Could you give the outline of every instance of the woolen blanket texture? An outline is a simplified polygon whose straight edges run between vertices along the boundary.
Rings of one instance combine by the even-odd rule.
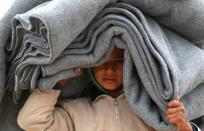
[[[15,82],[16,80],[15,90],[26,87],[30,88],[31,81],[36,84],[38,79],[34,72],[42,72],[43,77],[38,80],[38,86],[43,89],[47,89],[53,87],[56,82],[63,78],[75,76],[75,70],[79,67],[91,67],[97,65],[106,61],[114,46],[125,49],[124,78],[124,88],[127,99],[133,110],[146,122],[157,130],[175,130],[165,122],[165,111],[169,100],[179,96],[186,107],[189,119],[192,120],[204,114],[204,109],[202,95],[204,91],[202,83],[204,78],[204,52],[199,48],[190,42],[173,32],[161,26],[153,19],[144,15],[136,7],[126,4],[113,4],[106,8],[99,14],[96,17],[79,37],[73,41],[86,26],[90,22],[85,22],[84,27],[79,27],[79,31],[73,32],[73,26],[60,24],[50,28],[52,18],[42,14],[46,14],[40,10],[49,7],[50,3],[46,3],[24,14],[15,16],[14,24],[16,32],[13,38],[13,42],[10,46],[14,50],[10,56],[14,63],[12,68],[15,72]],[[59,37],[49,37],[52,32],[52,28]],[[37,34],[41,34],[40,37],[31,35],[33,32]],[[16,41],[18,34],[25,37],[20,38]],[[67,19],[64,19],[65,23],[69,23]],[[89,18],[90,21],[96,14]],[[20,25],[15,25],[15,23],[20,23]],[[62,17],[65,18],[71,18],[69,17]],[[41,17],[37,14],[41,14]],[[200,96],[199,98],[194,96]],[[58,32],[58,27],[60,27]],[[20,53],[20,55],[15,55]]]
[[[6,74],[6,64],[5,53],[5,49],[4,51],[5,45],[6,45],[11,41],[12,25],[12,18],[17,14],[23,13],[42,3],[48,1],[46,0],[14,0],[12,4],[8,8],[6,12],[4,14],[0,19],[0,102],[2,98],[4,93],[5,88]],[[0,4],[4,4],[3,2]]]
[[[12,42],[6,45],[7,49],[11,52],[8,57],[11,62],[11,66],[7,77],[8,81],[12,81],[16,75],[16,81],[25,82],[29,79],[28,78],[36,80],[33,74],[39,75],[39,69],[37,66],[30,70],[27,65],[35,63],[34,65],[38,65],[49,64],[53,62],[62,52],[82,31],[90,22],[96,15],[101,9],[111,2],[110,0],[97,1],[95,0],[84,0],[83,2],[80,0],[73,1],[61,0],[56,0],[44,3],[33,9],[29,11],[24,14],[16,15],[13,19],[13,35]],[[15,86],[9,83],[14,83],[15,82],[8,82],[7,88]],[[22,88],[27,87],[21,83]],[[43,73],[42,76],[48,76]],[[21,74],[20,76],[15,74]],[[28,73],[30,75],[24,75]],[[21,71],[23,67],[23,72]],[[20,83],[15,83],[17,85]]]
[[[203,11],[204,13],[204,1],[202,0],[177,0],[179,1],[171,0],[164,0],[166,1],[160,0],[119,0],[119,2],[122,2],[130,4],[136,7],[142,11],[142,12],[151,16],[161,24],[173,30],[186,38],[196,45],[202,47],[204,50],[204,25],[203,20],[204,22],[204,16]]]
[[[203,6],[203,2],[198,0],[194,1],[190,0],[182,3],[182,1],[177,2],[173,1],[163,2],[161,0],[147,1],[122,0],[117,4],[109,4],[117,1],[113,0],[77,0],[73,1],[63,0],[53,0],[42,4],[23,14],[18,14],[13,17],[12,24],[12,42],[8,44],[8,38],[11,34],[6,27],[0,28],[1,34],[3,46],[5,45],[8,52],[7,59],[10,63],[7,75],[7,89],[14,90],[14,98],[18,100],[21,95],[23,89],[33,89],[37,87],[46,90],[53,87],[59,79],[76,76],[76,70],[79,68],[93,67],[106,61],[110,55],[114,47],[125,48],[124,79],[124,88],[127,100],[134,112],[138,114],[142,119],[157,130],[175,130],[175,128],[167,124],[164,114],[169,100],[179,96],[186,107],[189,119],[191,120],[204,115],[204,99],[202,94],[204,93],[203,83],[204,75],[204,53],[202,49],[197,47],[202,47],[203,43],[202,39],[203,31],[199,24],[203,24],[202,8],[197,8],[195,5]],[[5,58],[3,53],[2,58],[2,68],[5,68]],[[154,19],[143,14],[144,13],[154,17]],[[186,19],[194,18],[189,23]],[[194,11],[189,14],[189,9]],[[5,71],[3,77],[5,82]],[[102,10],[108,4],[109,6]],[[7,26],[9,27],[11,32],[11,26]],[[166,29],[167,27],[173,30]],[[184,6],[185,8],[179,8]]]

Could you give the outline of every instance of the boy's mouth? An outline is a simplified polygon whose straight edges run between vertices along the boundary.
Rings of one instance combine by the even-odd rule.
[[[114,78],[103,78],[102,80],[107,83],[113,83],[117,80]]]

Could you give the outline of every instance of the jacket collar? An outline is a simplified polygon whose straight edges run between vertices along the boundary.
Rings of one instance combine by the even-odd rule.
[[[95,102],[99,99],[104,96],[107,96],[114,99],[119,99],[124,97],[124,92],[123,94],[124,90],[123,92],[123,87],[119,88],[121,89],[121,91],[120,95],[115,98],[114,98],[107,93],[108,92],[102,92],[104,91],[97,89],[99,88],[96,88],[94,84],[91,82],[90,84],[89,82],[87,89],[86,87],[84,91],[82,91],[81,97],[86,97],[90,98],[92,102]]]
[[[112,97],[112,96],[105,94],[97,96],[96,98],[91,101],[94,103],[95,103],[100,99],[103,97],[107,97],[111,99],[120,100],[124,98],[125,96],[123,92],[121,94],[115,98]]]

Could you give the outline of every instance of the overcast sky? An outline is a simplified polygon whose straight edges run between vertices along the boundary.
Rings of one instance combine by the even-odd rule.
[[[0,19],[6,11],[14,0],[0,0]]]

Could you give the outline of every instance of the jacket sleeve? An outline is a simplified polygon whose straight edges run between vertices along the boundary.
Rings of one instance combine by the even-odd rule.
[[[190,122],[193,129],[193,131],[201,131],[201,130],[197,125],[192,122]]]
[[[54,90],[52,89],[46,92],[46,93],[41,91],[37,88],[30,96],[19,113],[17,120],[19,126],[25,130],[30,131],[57,131],[55,130],[64,131],[73,131],[74,127],[73,128],[73,123],[68,112],[62,108],[60,107],[55,107],[57,101],[58,95],[59,97],[60,91],[58,90]]]

